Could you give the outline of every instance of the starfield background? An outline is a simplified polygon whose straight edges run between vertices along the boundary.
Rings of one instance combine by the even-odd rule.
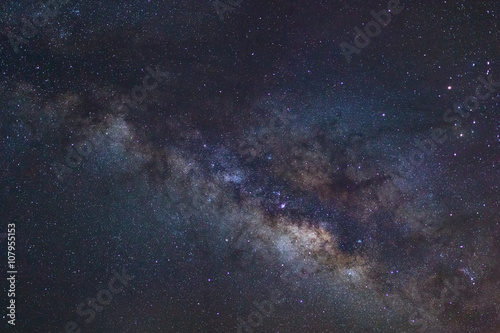
[[[500,3],[496,1],[265,1],[233,0],[209,1],[157,1],[153,0],[97,1],[58,0],[41,2],[4,0],[0,6],[0,164],[1,332],[134,332],[143,333],[234,332],[250,333],[393,332],[500,333],[499,201],[500,127]],[[15,226],[15,240],[8,251],[9,224]],[[9,266],[8,252],[15,254],[15,265]],[[16,270],[14,284],[8,278],[13,266]],[[6,307],[15,299],[14,316]]]

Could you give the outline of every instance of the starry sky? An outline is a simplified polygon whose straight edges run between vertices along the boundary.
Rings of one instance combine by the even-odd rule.
[[[0,220],[2,332],[257,333],[395,332],[500,333],[500,208],[499,204],[500,124],[500,3],[494,0],[400,1],[281,1],[214,0],[194,1],[117,0],[101,1],[57,0],[40,2],[4,0],[0,5]],[[7,225],[16,224],[16,325],[8,324]]]

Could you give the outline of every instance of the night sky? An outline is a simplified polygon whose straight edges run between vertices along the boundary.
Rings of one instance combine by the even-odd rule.
[[[1,332],[38,333],[189,333],[193,332],[224,333],[391,333],[500,333],[500,148],[500,4],[498,0],[436,1],[289,1],[209,0],[199,1],[111,0],[105,1],[45,0],[41,2],[5,0],[0,4],[0,212]],[[14,300],[15,310],[6,309]]]

